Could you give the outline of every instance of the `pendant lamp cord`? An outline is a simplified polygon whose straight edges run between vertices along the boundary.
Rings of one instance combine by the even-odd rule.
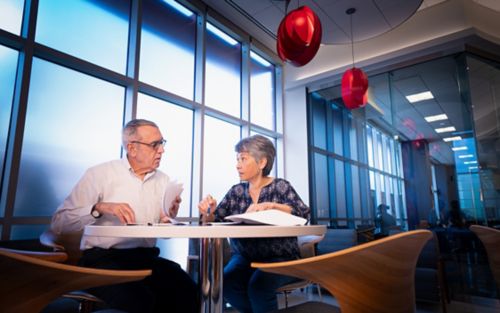
[[[354,64],[354,52],[353,35],[353,28],[352,21],[353,17],[351,13],[350,16],[350,24],[351,40],[351,44],[352,60],[352,65],[353,69],[355,67]]]
[[[347,13],[350,17],[350,24],[351,42],[351,46],[352,62],[352,66],[354,69],[354,45],[353,40],[354,42],[353,33],[353,15],[356,11],[356,9],[354,8],[350,8],[346,10],[346,15]]]

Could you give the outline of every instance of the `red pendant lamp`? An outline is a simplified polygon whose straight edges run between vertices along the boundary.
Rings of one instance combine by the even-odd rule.
[[[290,12],[283,18],[279,26],[277,37],[277,52],[279,56],[284,62],[288,62],[295,66],[302,66],[310,62],[317,52],[321,43],[322,33],[321,23],[317,15],[307,6],[302,6]]]
[[[352,14],[354,14],[356,10],[355,8],[351,8],[346,11],[346,14],[350,15],[351,25],[351,44],[353,65],[352,68],[345,71],[342,77],[341,84],[341,90],[342,98],[346,107],[350,110],[360,108],[365,106],[367,102],[367,98],[368,80],[367,76],[361,69],[354,67],[354,56],[352,22]]]

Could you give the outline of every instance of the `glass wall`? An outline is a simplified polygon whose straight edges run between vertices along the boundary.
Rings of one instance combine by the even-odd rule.
[[[36,238],[47,226],[53,213],[88,167],[122,157],[121,130],[125,122],[137,117],[155,120],[167,142],[160,169],[184,185],[179,216],[185,218],[198,218],[197,203],[207,193],[220,199],[232,185],[238,182],[234,146],[242,137],[256,132],[263,133],[277,143],[282,137],[276,112],[282,101],[277,101],[276,90],[280,89],[275,76],[280,67],[271,52],[251,45],[247,34],[231,25],[227,25],[189,1],[159,0],[144,0],[139,6],[135,0],[13,1],[0,1],[0,158],[1,180],[0,227],[3,239]],[[162,247],[177,251],[175,246],[162,241]],[[244,102],[241,95],[249,95]],[[249,111],[255,116],[251,122]],[[250,73],[246,79],[242,73]]]
[[[397,224],[406,227],[406,216],[403,204],[398,201],[398,188],[392,187],[401,185],[403,181],[400,165],[394,163],[394,154],[400,151],[399,143],[387,134],[366,122],[364,111],[349,111],[344,108],[340,93],[340,86],[331,88],[328,92],[331,98],[326,100],[321,89],[309,95],[309,108],[310,140],[313,146],[310,152],[314,169],[311,181],[313,188],[312,207],[316,208],[316,219],[318,223],[326,224],[334,228],[354,228],[360,225],[373,224],[377,214],[376,207],[381,204],[386,204],[390,209],[390,214],[397,218]]]
[[[308,101],[308,133],[310,166],[311,202],[316,220],[333,228],[341,227],[358,228],[363,224],[374,227],[375,238],[386,235],[382,215],[391,216],[395,221],[389,230],[425,228],[435,232],[449,272],[447,277],[450,291],[457,298],[470,295],[495,297],[495,287],[483,248],[475,236],[468,228],[472,224],[500,226],[499,158],[500,154],[500,63],[466,52],[456,54],[401,68],[394,69],[389,72],[369,75],[368,104],[363,108],[350,111],[344,108],[339,86],[334,83],[332,87],[310,91]],[[332,79],[340,85],[340,77]]]

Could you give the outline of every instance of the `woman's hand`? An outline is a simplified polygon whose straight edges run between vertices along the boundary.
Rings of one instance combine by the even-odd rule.
[[[260,203],[252,204],[247,208],[246,213],[256,212],[261,211],[273,209],[279,210],[284,212],[287,213],[291,214],[292,210],[293,209],[289,206],[285,204],[281,204],[272,202],[264,202]]]
[[[215,219],[214,214],[215,211],[217,206],[217,202],[211,195],[207,195],[198,205],[199,212],[201,216],[201,219],[202,223],[205,223],[213,221]]]
[[[200,215],[208,215],[213,214],[215,210],[217,205],[217,201],[210,195],[207,195],[206,197],[199,202],[198,207]]]
[[[256,212],[261,211],[268,210],[273,208],[273,203],[271,202],[261,202],[263,203],[252,204],[247,208],[246,213]]]

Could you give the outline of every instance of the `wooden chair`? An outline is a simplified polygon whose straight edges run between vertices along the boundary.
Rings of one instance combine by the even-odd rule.
[[[38,313],[48,304],[65,293],[74,290],[86,289],[101,286],[135,281],[143,279],[151,274],[151,270],[109,270],[88,268],[54,262],[49,260],[59,260],[65,258],[64,253],[58,252],[40,252],[32,254],[11,249],[0,248],[0,276],[2,280],[0,287],[0,301],[3,313],[17,312],[30,313]]]
[[[500,230],[484,226],[476,225],[470,226],[470,230],[476,234],[482,243],[485,248],[487,255],[489,264],[495,280],[497,287],[497,292],[500,293]]]
[[[388,237],[336,252],[305,259],[284,262],[268,263],[252,263],[253,267],[269,272],[293,276],[317,282],[334,296],[340,305],[340,309],[320,302],[309,302],[278,311],[281,312],[314,312],[371,313],[406,313],[415,312],[415,296],[414,279],[416,263],[423,246],[433,236],[429,230],[415,230]]]
[[[66,233],[59,235],[55,234],[52,230],[48,229],[40,235],[39,240],[42,245],[51,248],[55,252],[62,252],[66,253],[68,257],[65,263],[72,265],[77,265],[78,261],[82,257],[82,252],[80,249],[80,244],[83,231],[78,231]],[[73,290],[62,295],[62,297],[76,300],[79,304],[79,313],[87,313],[91,312],[97,304],[103,304],[104,302],[99,298],[83,290]]]
[[[324,239],[324,235],[310,235],[308,236],[298,236],[298,242],[300,250],[300,255],[302,259],[312,257],[316,255],[315,245]],[[283,286],[277,289],[277,293],[283,293],[285,300],[285,307],[288,307],[288,295],[295,290],[300,289],[305,289],[312,285],[316,284],[318,294],[321,299],[321,289],[319,285],[309,280],[301,280]]]

